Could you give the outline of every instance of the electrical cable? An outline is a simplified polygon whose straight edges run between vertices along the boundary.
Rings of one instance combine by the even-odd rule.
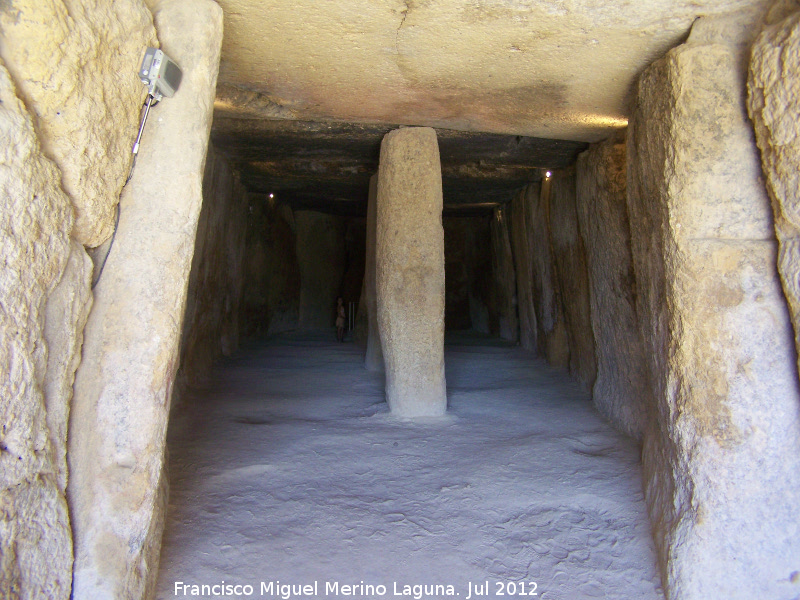
[[[125,188],[132,178],[138,155],[139,146],[150,108],[158,103],[158,99],[153,103],[155,98],[153,94],[149,94],[143,106],[144,112],[140,125],[136,140],[132,149],[133,159],[128,177],[122,187]],[[121,201],[117,202],[116,209],[115,224],[109,244],[108,248],[97,272],[92,281],[91,288],[93,290],[99,281],[113,246],[119,223],[121,210]]]
[[[107,260],[113,246],[119,222],[121,209],[120,208],[120,204],[118,201],[116,208],[116,212],[115,223],[108,249],[104,257],[97,273],[93,278],[91,289],[93,290],[96,286],[103,272]]]

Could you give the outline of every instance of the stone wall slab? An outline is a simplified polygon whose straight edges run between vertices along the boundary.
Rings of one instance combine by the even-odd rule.
[[[649,388],[647,364],[636,311],[637,288],[631,253],[631,236],[627,208],[626,147],[624,134],[592,146],[578,157],[576,168],[577,205],[580,228],[585,245],[590,286],[591,318],[596,345],[597,377],[592,390],[593,403],[617,428],[640,440],[646,425]]]
[[[95,302],[85,330],[83,359],[76,375],[74,405],[70,421],[68,494],[76,542],[73,597],[77,600],[102,598],[141,599],[151,590],[158,566],[158,553],[165,487],[164,482],[165,437],[173,384],[178,364],[179,344],[198,219],[202,202],[202,181],[212,114],[222,35],[222,10],[211,0],[160,0],[151,6],[163,50],[183,69],[182,85],[173,98],[163,100],[152,112],[142,142],[136,170],[122,197],[120,219],[115,241],[95,291]]]

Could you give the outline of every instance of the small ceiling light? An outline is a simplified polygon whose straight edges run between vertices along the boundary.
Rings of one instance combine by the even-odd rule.
[[[548,180],[552,175],[551,171],[546,171],[545,176]]]
[[[269,196],[270,199],[274,199],[274,193],[270,193]]]

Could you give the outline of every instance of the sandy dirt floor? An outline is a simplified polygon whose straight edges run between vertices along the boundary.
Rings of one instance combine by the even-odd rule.
[[[392,418],[383,399],[382,376],[364,371],[360,347],[328,340],[332,335],[282,336],[247,347],[215,369],[205,390],[190,393],[172,418],[169,435],[170,500],[160,566],[158,598],[380,598],[398,600],[427,598],[530,597],[552,600],[610,599],[627,600],[663,600],[642,492],[638,444],[612,429],[594,410],[587,394],[564,373],[514,347],[473,335],[450,335],[446,357],[448,416],[412,422]]]

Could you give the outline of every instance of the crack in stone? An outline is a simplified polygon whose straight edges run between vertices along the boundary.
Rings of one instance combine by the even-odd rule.
[[[400,31],[404,25],[404,24],[411,9],[411,6],[409,0],[404,0],[403,3],[405,6],[404,10],[400,11],[403,16],[401,21],[396,31],[396,38],[395,42],[397,55],[400,56],[399,43],[399,37]]]

